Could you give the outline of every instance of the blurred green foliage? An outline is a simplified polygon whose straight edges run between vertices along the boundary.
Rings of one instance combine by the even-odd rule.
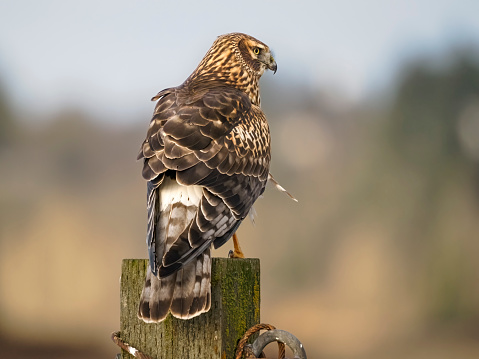
[[[389,133],[394,149],[407,161],[432,170],[439,165],[443,165],[448,161],[466,161],[457,133],[458,120],[462,112],[471,101],[477,101],[479,94],[479,67],[477,57],[471,52],[464,50],[454,55],[454,59],[442,65],[440,59],[424,59],[418,60],[408,65],[398,85],[396,97],[391,110],[391,124]]]
[[[13,114],[8,103],[8,100],[4,91],[4,89],[0,81],[0,150],[5,147],[11,144],[13,139],[14,134],[15,120]]]

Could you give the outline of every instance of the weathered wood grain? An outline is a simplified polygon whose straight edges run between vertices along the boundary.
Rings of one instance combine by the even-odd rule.
[[[138,303],[145,278],[148,260],[128,259],[123,260],[121,282],[121,313],[120,318],[121,338],[134,347],[155,358],[162,359],[233,359],[237,342],[248,328],[260,322],[260,266],[259,259],[243,259],[213,258],[212,265],[212,303],[210,311],[190,320],[182,320],[174,318],[170,315],[162,322],[157,324],[147,324],[137,318]],[[123,350],[121,358],[126,359],[132,356]]]

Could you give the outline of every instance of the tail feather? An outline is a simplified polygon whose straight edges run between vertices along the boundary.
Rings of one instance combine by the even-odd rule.
[[[139,308],[138,317],[146,322],[158,322],[164,320],[170,311],[174,317],[185,319],[189,319],[208,311],[211,306],[211,287],[210,278],[211,270],[210,247],[205,252],[200,255],[194,260],[185,265],[183,268],[169,276],[163,278],[159,278],[151,273],[150,265],[148,266],[145,284],[141,295]]]
[[[203,267],[204,257],[203,260],[197,260],[195,264],[195,281],[192,293],[193,298],[194,298],[189,309],[189,313],[187,314],[191,315],[199,310],[200,304],[200,298],[199,298],[201,290],[201,283],[203,271]]]
[[[210,308],[210,303],[207,296],[210,296],[211,290],[211,285],[210,281],[211,275],[211,264],[210,249],[207,249],[202,256],[201,260],[196,261],[196,276],[194,289],[193,293],[194,299],[189,310],[189,317],[193,317],[203,312],[207,312]]]
[[[146,322],[158,322],[164,320],[170,311],[176,318],[189,319],[209,310],[211,305],[211,259],[210,255],[211,247],[211,241],[207,241],[200,246],[193,247],[189,239],[192,226],[195,222],[203,193],[201,186],[180,186],[172,176],[165,175],[162,181],[157,183],[148,185],[148,223],[147,240],[150,258],[145,284],[140,299],[138,317]]]
[[[173,294],[173,298],[170,309],[171,313],[176,317],[183,319],[188,319],[189,310],[193,302],[194,298],[194,287],[196,279],[196,262],[190,262],[181,268],[177,273],[177,278],[175,286],[175,290]]]
[[[176,280],[176,273],[168,277],[159,279],[151,273],[151,266],[148,266],[144,288],[141,294],[138,317],[146,322],[158,322],[164,320],[168,314],[172,299]]]

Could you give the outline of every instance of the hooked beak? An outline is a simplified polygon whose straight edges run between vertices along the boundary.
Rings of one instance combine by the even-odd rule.
[[[277,70],[277,65],[275,60],[272,55],[270,58],[267,64],[267,68],[273,72],[275,74]]]

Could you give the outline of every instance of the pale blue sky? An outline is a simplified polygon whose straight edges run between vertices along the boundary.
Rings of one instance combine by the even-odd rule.
[[[148,99],[160,89],[180,84],[194,69],[217,35],[239,31],[255,36],[273,48],[279,66],[274,79],[279,85],[284,80],[306,81],[312,87],[329,86],[357,100],[368,95],[389,82],[400,62],[414,54],[443,49],[457,42],[479,43],[479,0],[444,0],[390,1],[386,0],[286,1],[210,1],[92,0],[73,1],[63,0],[5,0],[0,3],[0,78],[17,107],[28,108],[32,111],[52,111],[65,106],[81,107],[94,114],[122,119],[135,115],[148,116],[153,108]]]

